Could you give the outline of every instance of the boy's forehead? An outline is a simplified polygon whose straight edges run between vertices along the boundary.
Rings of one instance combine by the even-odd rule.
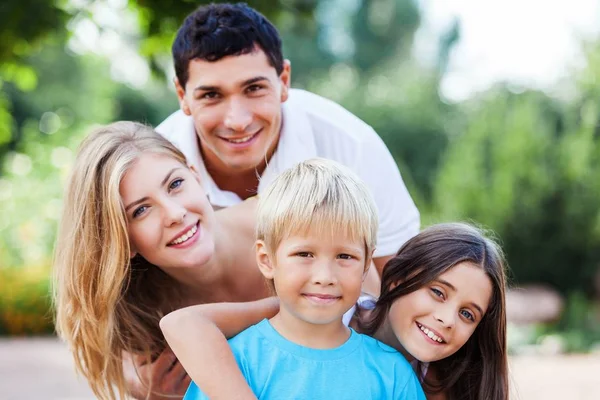
[[[363,250],[366,242],[365,238],[360,234],[362,232],[352,231],[336,224],[333,222],[328,223],[321,223],[317,224],[313,223],[297,224],[289,227],[282,238],[282,240],[299,242],[308,244],[309,242],[324,245],[328,245],[336,247],[354,248],[357,250]]]

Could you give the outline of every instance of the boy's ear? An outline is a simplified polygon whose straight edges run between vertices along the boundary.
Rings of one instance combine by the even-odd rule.
[[[370,268],[373,266],[373,255],[375,250],[374,248],[371,252],[371,254],[366,257],[365,263],[365,267],[363,275],[363,282],[367,276],[368,273]]]
[[[255,245],[256,247],[256,259],[259,269],[263,275],[267,279],[272,280],[274,276],[274,265],[271,259],[271,256],[265,244],[262,240],[257,240]]]

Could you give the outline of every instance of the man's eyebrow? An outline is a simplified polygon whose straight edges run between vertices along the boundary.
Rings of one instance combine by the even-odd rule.
[[[124,208],[126,212],[131,208],[136,205],[148,200],[148,197],[144,197],[131,203]],[[161,186],[164,186],[171,176],[175,171],[181,168],[182,167],[176,167],[172,169],[171,169],[165,177],[161,182]]]
[[[251,78],[241,82],[239,85],[241,87],[248,86],[255,83],[263,81],[270,81],[267,77],[263,76],[257,76],[252,78]],[[193,90],[196,91],[207,91],[205,92],[214,91],[218,91],[222,89],[218,86],[210,85],[199,85]]]
[[[258,77],[251,78],[242,82],[240,86],[246,86],[262,81],[269,81],[269,79],[267,77],[263,76],[256,76]]]
[[[206,92],[213,91],[217,91],[221,89],[217,86],[201,85],[194,88],[194,92],[199,91],[208,91]]]

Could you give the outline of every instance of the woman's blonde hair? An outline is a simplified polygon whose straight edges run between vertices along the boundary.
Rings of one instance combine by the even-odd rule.
[[[56,311],[56,326],[58,334],[70,345],[78,371],[86,377],[97,398],[109,399],[123,398],[126,392],[122,355],[123,351],[144,354],[150,359],[165,348],[165,342],[159,328],[159,319],[174,308],[177,301],[177,283],[160,269],[148,263],[140,255],[130,260],[130,247],[124,210],[119,190],[121,179],[142,153],[155,153],[167,155],[186,165],[185,157],[178,149],[147,126],[132,122],[118,122],[93,130],[81,144],[66,189],[55,254],[53,299]]]
[[[335,236],[342,234],[354,240],[363,241],[368,259],[376,245],[378,225],[378,216],[374,199],[363,181],[350,170],[337,162],[320,158],[315,158],[302,162],[280,174],[259,199],[256,228],[257,239],[264,241],[268,250],[274,253],[282,240],[295,233],[304,233],[311,229],[329,229],[331,234]]]

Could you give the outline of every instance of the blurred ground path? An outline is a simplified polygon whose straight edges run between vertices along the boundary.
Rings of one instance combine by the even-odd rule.
[[[0,339],[0,400],[29,400],[34,399],[57,400],[90,400],[95,398],[84,380],[76,376],[71,355],[63,343],[52,337],[46,338],[6,338]]]
[[[64,344],[53,338],[20,339],[0,339],[0,400],[27,400],[34,399],[57,400],[90,400],[95,398],[84,381],[77,378],[74,372],[72,359]],[[600,355],[587,356],[583,355],[573,356],[527,356],[511,357],[510,363],[513,388],[511,400],[527,400],[534,399],[555,400],[572,399],[583,400],[600,399],[600,393],[598,373],[600,372]]]

